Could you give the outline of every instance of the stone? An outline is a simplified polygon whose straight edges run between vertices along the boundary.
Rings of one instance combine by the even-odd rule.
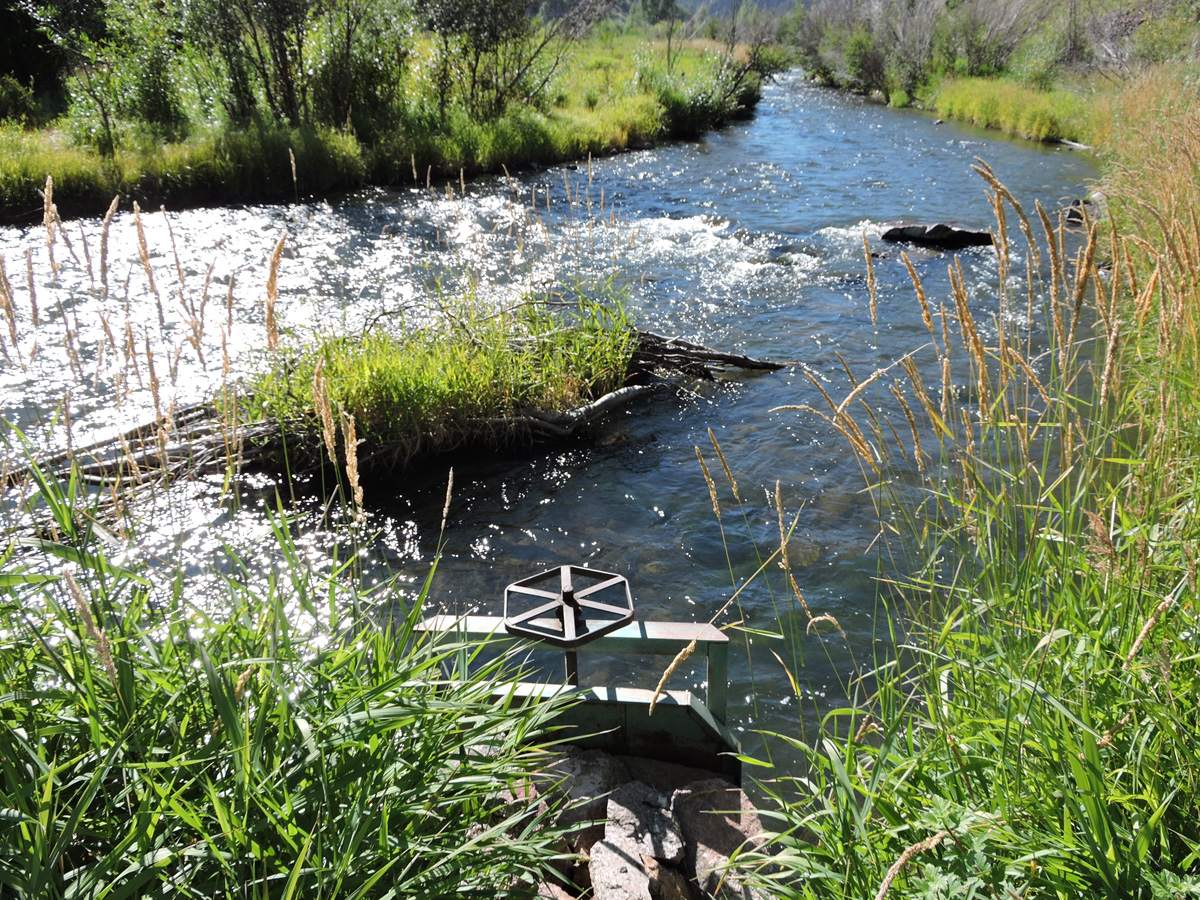
[[[680,788],[672,795],[671,808],[679,822],[687,845],[684,862],[685,870],[705,893],[711,896],[737,898],[752,896],[726,871],[731,859],[740,848],[757,845],[762,842],[762,826],[756,811],[746,794],[738,788],[721,778],[712,778]]]
[[[687,878],[677,869],[656,859],[643,856],[643,863],[649,879],[649,890],[653,900],[698,900],[698,896]]]
[[[606,838],[592,846],[589,865],[593,900],[653,900],[650,893],[650,882],[639,853],[631,841],[618,839],[611,841]]]
[[[562,754],[546,765],[538,776],[538,789],[543,795],[550,793],[566,801],[558,813],[557,822],[565,826],[576,826],[572,838],[574,849],[585,852],[604,835],[604,822],[607,812],[607,798],[612,791],[631,780],[626,766],[611,755],[599,750],[582,750],[567,746]]]
[[[945,223],[901,223],[884,224],[881,236],[882,240],[894,242],[907,242],[944,250],[955,250],[973,246],[992,246],[993,240],[990,231]]]
[[[538,900],[576,900],[576,895],[562,886],[551,882],[544,882],[537,887],[534,897]]]
[[[670,801],[668,796],[638,781],[633,781],[618,788],[608,799],[605,840],[625,838],[631,841],[641,855],[662,860],[674,864],[682,862],[684,855],[684,846],[679,824],[669,808]]]
[[[625,765],[632,778],[669,796],[676,790],[694,782],[713,778],[713,772],[694,767],[636,756],[618,756],[617,758]]]

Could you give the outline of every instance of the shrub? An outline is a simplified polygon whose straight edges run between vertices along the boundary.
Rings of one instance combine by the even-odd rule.
[[[36,108],[32,91],[19,83],[16,79],[9,75],[0,75],[0,122],[15,122],[19,124],[32,124],[36,112]]]
[[[847,82],[847,86],[852,90],[863,93],[881,92],[887,98],[889,88],[888,84],[886,54],[877,46],[869,28],[865,25],[857,27],[846,41],[844,49]]]

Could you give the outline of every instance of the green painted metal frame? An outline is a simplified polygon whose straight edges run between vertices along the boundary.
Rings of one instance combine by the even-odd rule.
[[[707,666],[706,677],[707,686],[704,706],[715,722],[724,730],[728,697],[729,637],[713,625],[705,623],[649,622],[634,621],[608,634],[573,648],[571,653],[636,654],[675,656],[694,640],[698,649],[703,648]],[[437,615],[427,619],[419,626],[419,630],[429,632],[452,632],[471,641],[515,641],[519,639],[504,632],[504,621],[502,617]]]

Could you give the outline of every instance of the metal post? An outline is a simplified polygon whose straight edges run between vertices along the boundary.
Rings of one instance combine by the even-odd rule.
[[[579,682],[578,659],[576,651],[572,650],[568,650],[564,654],[566,677],[567,683],[574,687],[579,687]]]
[[[707,646],[707,679],[708,683],[706,701],[706,705],[716,721],[724,726],[726,719],[728,688],[728,644],[709,642]]]

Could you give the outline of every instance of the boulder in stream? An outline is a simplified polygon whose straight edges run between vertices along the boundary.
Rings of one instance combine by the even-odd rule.
[[[907,242],[942,250],[957,250],[973,246],[989,246],[993,244],[992,234],[987,230],[946,223],[885,223],[881,236],[883,240],[893,242]]]

